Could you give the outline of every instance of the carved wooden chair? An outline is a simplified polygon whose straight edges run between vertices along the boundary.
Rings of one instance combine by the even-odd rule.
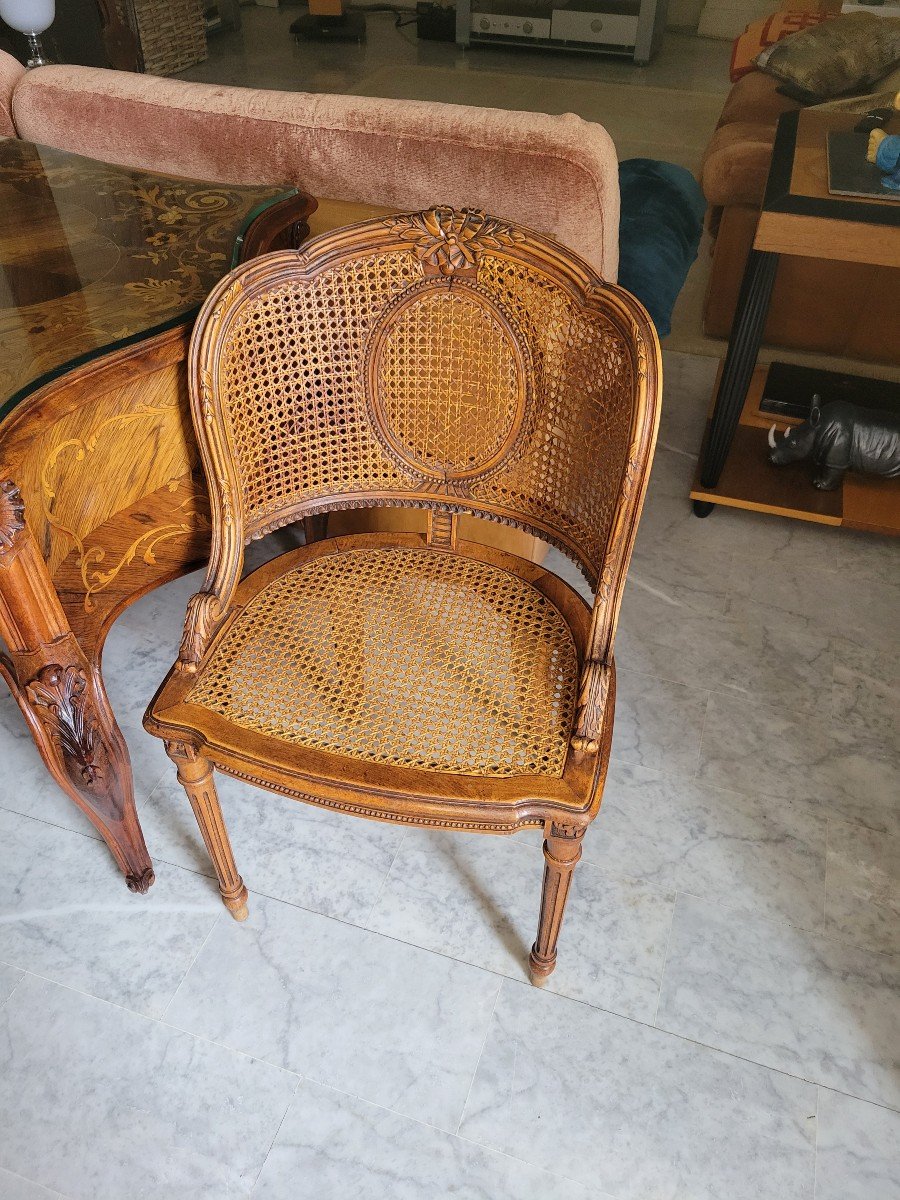
[[[530,969],[536,981],[552,972],[568,886],[586,828],[599,809],[611,741],[614,701],[613,634],[657,432],[660,377],[658,339],[643,309],[627,292],[604,283],[577,257],[543,237],[475,212],[440,209],[363,223],[324,235],[299,252],[281,252],[252,261],[227,277],[210,296],[194,330],[190,366],[192,416],[211,493],[214,543],[203,589],[189,600],[180,656],[148,709],[145,728],[165,740],[217,871],[223,902],[239,921],[247,916],[247,893],[235,864],[213,783],[213,768],[313,804],[379,820],[503,835],[537,824],[545,830],[543,895]],[[428,510],[427,533],[369,533],[312,541],[241,578],[245,543],[286,524],[338,509],[409,506]],[[519,527],[554,544],[574,559],[596,591],[592,610],[567,583],[535,563],[458,536],[458,518],[468,514]]]

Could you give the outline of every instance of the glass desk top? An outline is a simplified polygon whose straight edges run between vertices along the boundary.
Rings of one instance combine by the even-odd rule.
[[[285,187],[252,187],[204,183],[119,167],[15,139],[0,139],[0,418],[45,382],[96,356],[188,320],[195,313],[213,286],[236,263],[242,234],[257,215],[274,202],[296,193]]]

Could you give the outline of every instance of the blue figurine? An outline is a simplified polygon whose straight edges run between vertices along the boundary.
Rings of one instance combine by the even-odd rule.
[[[881,183],[888,189],[900,191],[900,134],[886,134],[883,130],[877,129],[870,133],[867,156],[868,161],[877,166],[882,175]]]

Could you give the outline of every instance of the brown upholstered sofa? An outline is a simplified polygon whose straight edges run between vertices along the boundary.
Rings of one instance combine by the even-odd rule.
[[[556,116],[433,103],[223,87],[87,67],[51,66],[25,72],[17,61],[0,51],[0,136],[15,136],[111,162],[221,182],[297,184],[320,199],[398,209],[426,208],[436,203],[480,207],[543,231],[578,252],[606,278],[615,281],[618,261],[619,186],[616,153],[604,127],[572,115]]]
[[[705,332],[718,338],[729,335],[744,265],[753,239],[769,166],[778,116],[800,106],[777,92],[775,80],[756,70],[740,79],[732,88],[704,158],[701,183],[709,205],[708,224],[715,237],[712,271],[704,309]],[[781,257],[764,339],[767,343],[877,362],[900,363],[900,270],[796,257]]]

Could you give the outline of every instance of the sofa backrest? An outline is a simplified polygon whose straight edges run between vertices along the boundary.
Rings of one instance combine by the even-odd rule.
[[[27,72],[16,84],[12,99],[12,116],[19,137],[111,162],[220,182],[296,184],[315,196],[402,209],[421,209],[439,205],[480,208],[548,234],[582,255],[606,280],[616,279],[619,207],[617,161],[612,141],[604,128],[573,115],[554,116],[444,104],[218,86],[86,67],[50,66]]]

